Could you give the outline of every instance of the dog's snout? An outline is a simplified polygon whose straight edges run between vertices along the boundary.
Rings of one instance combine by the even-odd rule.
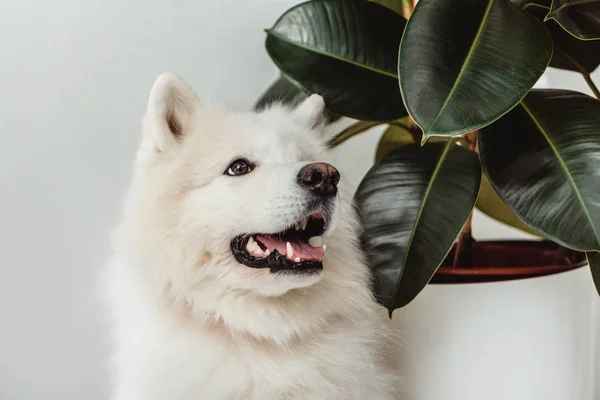
[[[334,197],[337,193],[337,184],[339,183],[340,177],[339,171],[333,166],[327,163],[319,162],[306,165],[298,172],[298,181],[300,185],[305,187],[320,196],[327,197]]]

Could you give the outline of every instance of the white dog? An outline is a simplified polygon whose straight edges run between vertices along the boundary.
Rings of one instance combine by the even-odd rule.
[[[257,113],[237,113],[200,103],[194,91],[174,74],[162,74],[153,85],[143,123],[143,137],[121,224],[116,231],[114,256],[106,271],[108,297],[114,324],[114,400],[344,399],[395,399],[396,378],[383,364],[387,325],[371,295],[370,278],[357,243],[358,229],[349,193],[336,168],[325,162],[328,156],[321,136],[324,101],[314,94],[294,109],[278,105]]]

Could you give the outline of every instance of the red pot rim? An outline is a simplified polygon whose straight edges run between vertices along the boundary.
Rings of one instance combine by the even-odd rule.
[[[529,241],[509,240],[507,241],[482,241],[473,243],[473,259],[476,266],[469,268],[460,268],[447,265],[453,259],[453,250],[444,263],[437,271],[430,283],[434,284],[451,283],[479,283],[514,280],[546,276],[573,270],[581,267],[587,264],[585,254],[578,252],[570,252],[571,260],[563,260],[559,263],[554,262],[558,254],[559,246],[553,242],[545,241]],[[492,265],[486,266],[477,265],[484,258]],[[494,263],[493,259],[499,259],[506,262]]]

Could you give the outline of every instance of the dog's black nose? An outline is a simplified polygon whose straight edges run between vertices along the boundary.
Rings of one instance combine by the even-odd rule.
[[[333,166],[326,163],[321,162],[305,165],[299,172],[297,178],[300,185],[305,187],[321,197],[334,197],[337,193],[337,184],[339,183],[340,177],[339,171]]]

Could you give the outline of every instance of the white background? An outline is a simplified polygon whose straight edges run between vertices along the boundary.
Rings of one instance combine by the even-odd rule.
[[[0,400],[98,400],[107,398],[105,363],[106,351],[106,331],[99,308],[95,284],[108,248],[107,233],[117,220],[120,201],[128,181],[139,132],[139,122],[152,81],[162,71],[178,72],[196,88],[201,98],[224,101],[234,107],[247,109],[277,74],[263,48],[264,32],[294,0],[169,0],[109,0],[101,1],[31,0],[17,1],[0,0],[0,246]],[[344,150],[355,178],[367,169],[374,154],[364,151],[364,145],[373,147],[376,137],[369,134]],[[573,88],[587,91],[584,82],[576,74],[552,72],[548,81],[555,87]],[[477,216],[476,234],[480,237],[509,237],[512,231]]]

